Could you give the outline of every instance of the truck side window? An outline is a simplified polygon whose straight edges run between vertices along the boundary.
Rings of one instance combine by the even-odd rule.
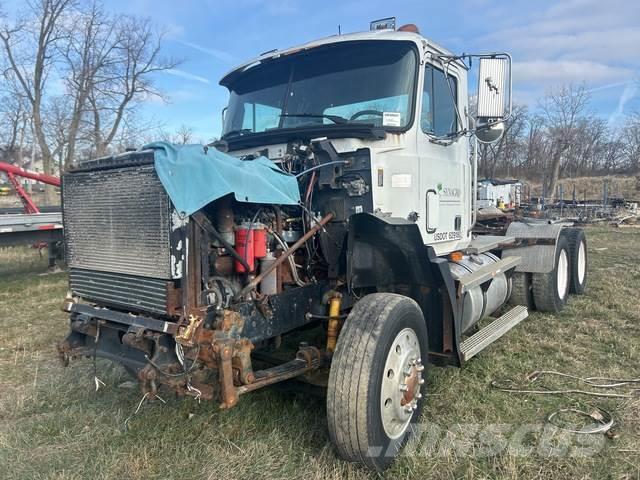
[[[444,72],[428,64],[425,71],[425,77],[423,89],[423,93],[421,117],[421,127],[424,132],[439,136],[443,136],[457,131],[457,118],[454,103],[457,103],[457,81],[455,77],[448,75],[450,87],[447,83]],[[451,89],[453,92],[453,100],[451,94]]]

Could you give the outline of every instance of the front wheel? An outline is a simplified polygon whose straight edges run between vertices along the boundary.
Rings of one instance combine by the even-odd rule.
[[[331,439],[341,457],[348,461],[359,462],[377,471],[381,471],[388,467],[414,432],[415,423],[419,420],[423,404],[422,397],[425,372],[423,362],[428,353],[427,330],[421,310],[413,300],[397,294],[376,293],[365,297],[357,303],[347,318],[338,340],[330,371],[327,399],[328,426]]]

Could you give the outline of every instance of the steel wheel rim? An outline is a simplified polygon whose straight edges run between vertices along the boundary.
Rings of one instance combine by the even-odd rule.
[[[415,331],[410,328],[404,328],[395,337],[388,352],[383,371],[380,400],[381,417],[383,428],[387,436],[392,439],[398,438],[406,432],[414,412],[421,398],[420,389],[423,383],[422,372],[424,368],[422,364],[419,340]]]
[[[557,288],[558,294],[560,299],[564,299],[566,295],[568,287],[568,264],[569,266],[568,258],[566,250],[562,249],[560,253],[558,260],[557,271]]]
[[[579,245],[578,252],[577,264],[578,280],[580,285],[582,285],[584,281],[586,273],[586,252],[585,245],[582,240]]]

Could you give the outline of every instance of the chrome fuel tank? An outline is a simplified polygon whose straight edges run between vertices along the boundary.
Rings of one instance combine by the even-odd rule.
[[[510,281],[504,273],[500,272],[493,279],[490,284],[489,288],[484,291],[481,286],[474,287],[465,293],[463,301],[462,320],[462,332],[467,330],[482,318],[493,313],[506,302],[510,292]],[[466,276],[491,263],[494,263],[500,259],[491,253],[484,253],[475,255],[464,255],[460,261],[450,261],[449,266],[454,279],[458,280]]]

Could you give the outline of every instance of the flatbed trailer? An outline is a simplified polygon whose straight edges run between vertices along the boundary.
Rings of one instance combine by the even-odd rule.
[[[52,213],[26,214],[10,214],[0,215],[0,248],[5,247],[24,245],[47,245],[49,253],[49,267],[54,267],[56,261],[62,257],[61,244],[63,240],[62,212],[54,212]]]

